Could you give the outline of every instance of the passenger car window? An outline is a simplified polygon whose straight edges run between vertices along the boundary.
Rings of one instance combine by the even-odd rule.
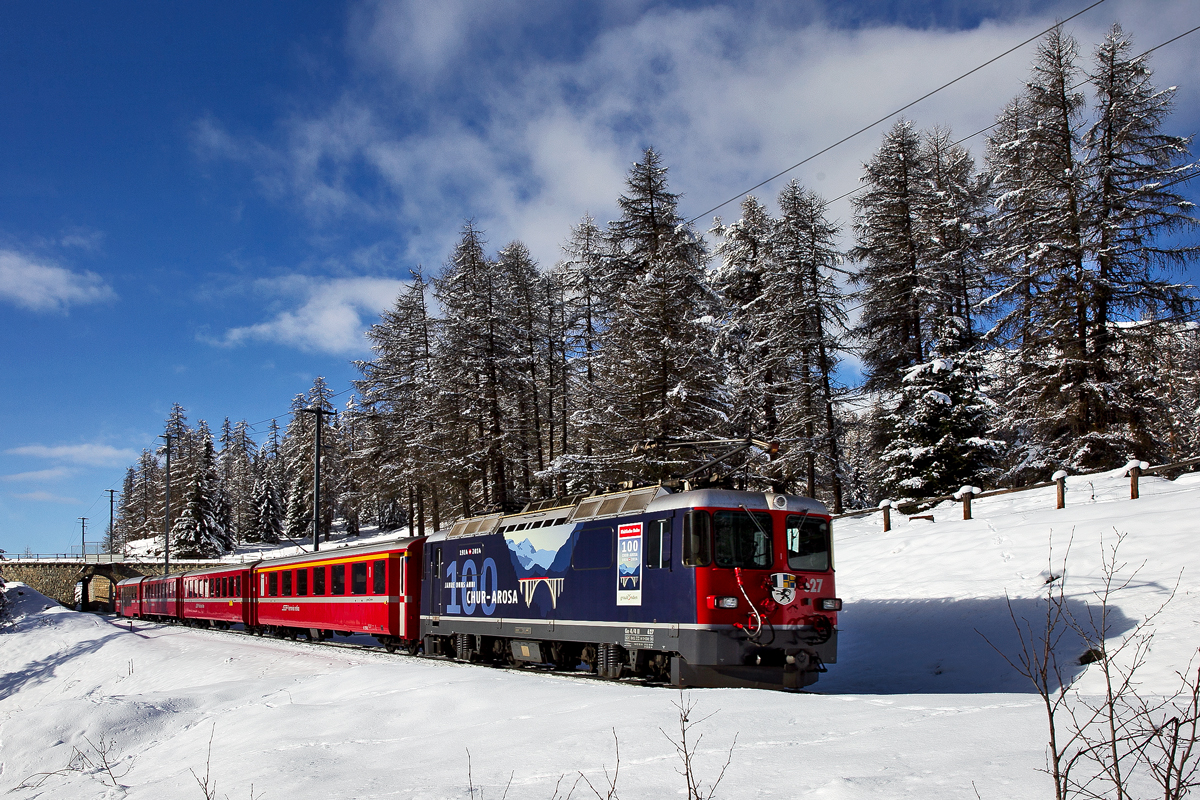
[[[351,588],[352,594],[359,595],[366,594],[367,590],[367,562],[356,562],[351,565]]]
[[[308,592],[308,568],[303,568],[296,571],[296,592],[297,596],[307,596]]]
[[[268,595],[273,597],[278,596],[278,575],[275,571],[268,574]]]
[[[331,579],[331,595],[345,595],[345,564],[338,564],[330,566]]]
[[[286,597],[292,596],[292,570],[286,570],[282,572],[282,595]]]
[[[830,562],[829,525],[828,520],[802,515],[789,515],[786,519],[786,539],[788,555],[788,565],[790,569],[812,571],[828,571]]]
[[[313,595],[317,596],[321,596],[325,594],[326,584],[326,568],[322,566],[313,568]]]
[[[374,563],[372,576],[373,580],[373,593],[379,595],[385,594],[386,588],[386,560],[376,560]]]

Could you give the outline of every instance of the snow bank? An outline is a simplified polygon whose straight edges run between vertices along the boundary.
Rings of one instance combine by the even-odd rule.
[[[19,789],[14,797],[202,797],[190,770],[204,774],[212,735],[211,772],[221,798],[263,797],[467,798],[467,750],[473,784],[489,797],[519,798],[550,798],[561,775],[560,798],[581,770],[598,789],[615,764],[613,731],[621,744],[618,793],[629,798],[682,793],[674,749],[660,730],[677,730],[679,693],[670,690],[390,656],[376,649],[350,649],[146,624],[69,611],[14,583],[7,586],[14,616],[0,635],[0,792],[11,790],[36,773],[63,769],[76,748],[91,754],[102,736],[112,744],[118,785],[100,768],[50,775],[39,789]],[[1082,604],[1097,585],[1101,543],[1124,531],[1123,561],[1142,570],[1116,603],[1122,631],[1164,602],[1183,573],[1174,599],[1160,618],[1150,662],[1142,673],[1147,691],[1168,691],[1200,641],[1195,520],[1200,518],[1200,476],[1142,479],[1142,499],[1129,501],[1127,477],[1068,477],[1067,509],[1054,510],[1054,488],[974,500],[974,520],[963,521],[958,503],[933,508],[935,523],[912,521],[893,511],[893,531],[883,534],[880,514],[836,522],[838,583],[844,600],[840,657],[810,695],[747,690],[701,690],[687,693],[704,716],[698,762],[702,778],[715,777],[736,734],[738,743],[718,797],[882,797],[963,798],[978,788],[983,798],[1050,793],[1044,766],[1044,722],[1035,698],[980,633],[1003,650],[1014,647],[1007,595],[1016,614],[1035,615],[1049,574],[1061,575],[1061,556],[1072,541],[1065,584],[1073,604]],[[1084,673],[1080,686],[1095,692],[1094,677]],[[575,796],[592,796],[581,782]]]

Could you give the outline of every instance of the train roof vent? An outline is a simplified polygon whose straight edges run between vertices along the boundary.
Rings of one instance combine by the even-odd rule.
[[[627,498],[621,509],[621,514],[631,514],[640,513],[645,510],[650,503],[657,495],[659,491],[659,487],[655,486],[635,491],[630,493]]]
[[[608,496],[604,500],[596,513],[597,516],[608,516],[620,513],[622,507],[627,499],[625,495]]]
[[[604,500],[604,497],[587,498],[575,508],[571,518],[572,521],[596,516],[597,511]]]
[[[447,538],[489,534],[495,531],[501,519],[501,514],[497,513],[458,521],[447,535]]]
[[[522,511],[522,513],[526,513],[552,509],[570,507],[575,505],[586,495],[579,494],[563,497],[555,497],[528,503]]]
[[[572,521],[591,518],[642,513],[660,491],[660,487],[654,486],[640,489],[630,492],[623,492],[584,499],[576,508],[571,517]]]

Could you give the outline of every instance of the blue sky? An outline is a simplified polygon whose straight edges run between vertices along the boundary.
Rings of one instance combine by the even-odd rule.
[[[5,380],[0,412],[0,549],[62,552],[78,541],[80,515],[97,534],[107,522],[107,494],[142,447],[152,447],[172,402],[218,429],[222,418],[283,421],[291,398],[322,374],[340,392],[356,374],[349,360],[368,356],[361,333],[391,301],[411,266],[437,271],[464,219],[474,218],[495,249],[519,237],[547,267],[570,226],[585,213],[611,220],[627,168],[648,144],[660,149],[691,217],[1081,8],[1086,2],[662,3],[567,3],[19,2],[0,5],[0,329]],[[907,112],[919,125],[947,124],[963,134],[983,128],[1020,86],[1032,51],[1028,47]],[[1200,23],[1200,8],[1191,0],[1108,1],[1069,24],[1086,53],[1116,19],[1146,48]],[[1200,129],[1200,33],[1154,54],[1158,84],[1180,86],[1171,132],[1190,134]],[[830,198],[851,190],[879,135],[873,132],[802,167],[794,177]],[[833,209],[846,222],[850,209],[844,200]],[[757,192],[770,199],[780,182]]]

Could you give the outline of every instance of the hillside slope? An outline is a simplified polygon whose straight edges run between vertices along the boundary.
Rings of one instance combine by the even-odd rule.
[[[202,798],[193,770],[202,776],[208,764],[220,797],[254,797],[468,798],[468,779],[488,797],[520,798],[541,798],[564,797],[581,772],[599,791],[615,764],[614,734],[620,745],[619,796],[630,798],[677,794],[684,788],[674,748],[663,734],[678,731],[678,692],[392,656],[378,651],[288,642],[116,620],[59,609],[24,586],[8,585],[12,615],[0,635],[0,790],[31,798]],[[839,593],[846,601],[839,659],[810,693],[790,695],[749,690],[696,690],[686,695],[703,717],[698,762],[702,778],[713,779],[738,736],[718,797],[973,797],[1050,796],[1050,781],[1038,771],[1044,764],[1044,722],[1035,697],[983,637],[1011,654],[1014,642],[1009,611],[1035,618],[1050,569],[1059,574],[1062,553],[1072,541],[1065,584],[1074,608],[1081,608],[1099,580],[1101,544],[1125,533],[1120,559],[1141,572],[1114,600],[1122,630],[1160,606],[1179,582],[1174,598],[1157,620],[1152,656],[1141,674],[1147,691],[1169,691],[1199,644],[1200,474],[1170,481],[1144,478],[1141,500],[1129,501],[1127,480],[1114,475],[1071,479],[1067,509],[1055,511],[1052,489],[978,500],[970,522],[953,503],[933,510],[934,522],[897,519],[895,530],[883,534],[878,514],[836,524]],[[111,745],[116,781],[96,765],[39,776],[66,768],[76,747],[96,763],[101,737]],[[1078,686],[1096,692],[1095,676],[1084,672]],[[573,796],[593,796],[581,781]]]

